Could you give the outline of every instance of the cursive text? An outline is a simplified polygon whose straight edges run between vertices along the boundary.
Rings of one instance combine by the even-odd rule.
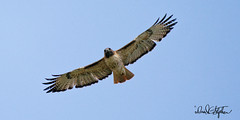
[[[207,105],[203,107],[204,106],[197,106],[199,107],[194,106],[196,109],[195,114],[202,114],[200,113],[206,114],[210,114],[217,115],[218,118],[220,118],[220,114],[229,114],[233,111],[232,110],[228,111],[228,112],[223,109],[229,106],[218,106],[220,107],[216,106],[210,106],[208,103]]]

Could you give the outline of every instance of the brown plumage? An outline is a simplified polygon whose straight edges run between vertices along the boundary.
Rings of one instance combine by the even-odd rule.
[[[114,84],[126,82],[125,81],[130,79],[135,75],[124,66],[126,66],[133,63],[141,57],[150,51],[156,46],[156,42],[160,41],[172,30],[174,25],[177,24],[176,19],[170,20],[172,15],[166,19],[166,14],[160,21],[159,17],[156,22],[147,30],[141,34],[132,41],[120,49],[115,51],[110,48],[106,48],[104,51],[104,57],[98,61],[89,65],[72,71],[64,74],[58,75],[52,75],[56,78],[46,78],[51,82],[42,83],[46,85],[51,85],[43,90],[47,90],[47,93],[51,92],[55,92],[64,91],[68,89],[72,89],[74,86],[77,88],[91,85],[98,82],[98,80],[101,80],[107,77],[113,73],[114,80]]]

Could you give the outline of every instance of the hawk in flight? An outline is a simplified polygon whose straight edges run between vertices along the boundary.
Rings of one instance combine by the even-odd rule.
[[[84,67],[79,68],[67,73],[58,75],[53,75],[54,78],[45,79],[51,82],[42,83],[49,86],[43,90],[47,90],[47,93],[52,92],[57,92],[64,91],[68,89],[72,89],[74,86],[77,88],[85,87],[98,82],[98,81],[103,79],[107,77],[113,73],[114,80],[114,84],[122,83],[126,81],[131,79],[134,75],[133,73],[128,70],[125,66],[133,63],[141,57],[152,50],[156,46],[156,42],[160,41],[172,30],[174,25],[177,24],[176,19],[169,20],[174,16],[172,15],[166,18],[167,14],[160,20],[159,17],[156,22],[148,29],[135,38],[135,39],[123,47],[115,51],[110,48],[106,48],[104,51],[104,57],[96,62],[93,63]]]

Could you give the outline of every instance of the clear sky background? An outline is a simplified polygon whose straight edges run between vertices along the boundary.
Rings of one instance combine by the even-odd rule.
[[[0,0],[0,72],[1,78],[0,97],[0,120],[7,120],[77,120],[218,120],[217,115],[194,114],[195,106],[210,104],[214,106],[229,106],[226,111],[233,110],[229,115],[221,115],[219,120],[239,120],[240,108],[240,80],[240,41],[239,37],[240,17],[240,0],[234,0],[140,0],[97,0],[93,1],[69,0]],[[163,17],[165,13],[172,14],[177,18],[178,23],[168,36],[158,43],[154,50],[141,58],[134,64],[126,67],[135,74],[134,78],[122,84],[114,85],[112,75],[96,84],[80,89],[74,89],[59,93],[47,94],[42,90],[46,87],[42,83],[53,74],[61,74],[92,63],[103,57],[103,50],[108,47],[117,50],[129,42],[152,25],[158,17]]]

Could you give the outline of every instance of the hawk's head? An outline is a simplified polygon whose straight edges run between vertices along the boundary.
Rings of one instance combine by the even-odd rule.
[[[110,48],[106,48],[105,50],[104,48],[104,54],[106,58],[108,58],[113,55],[114,55],[114,51]]]

